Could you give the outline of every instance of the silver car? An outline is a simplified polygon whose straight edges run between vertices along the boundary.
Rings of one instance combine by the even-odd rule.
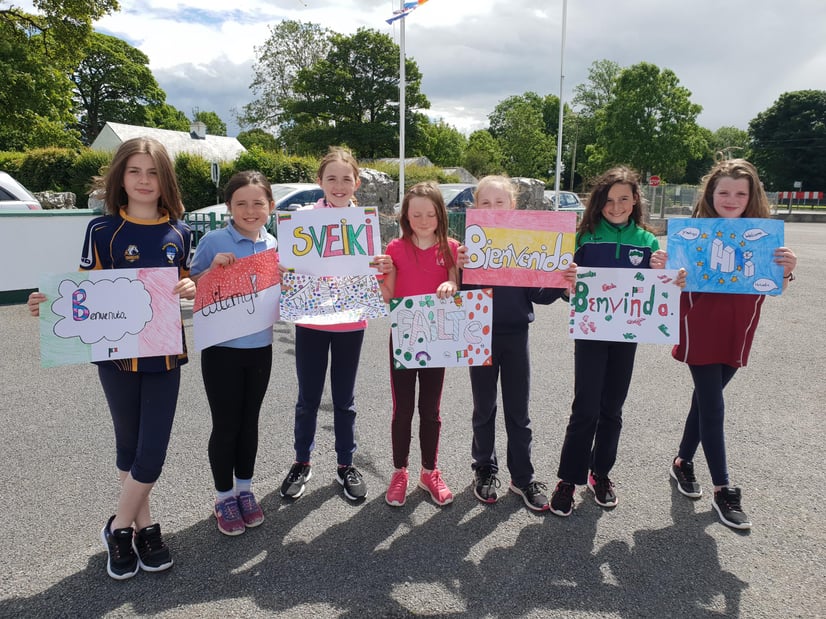
[[[42,210],[42,206],[35,196],[22,185],[7,173],[0,171],[0,209],[5,210]]]

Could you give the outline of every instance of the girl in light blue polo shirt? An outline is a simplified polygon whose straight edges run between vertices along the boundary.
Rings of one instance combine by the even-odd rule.
[[[271,372],[273,331],[271,327],[256,333],[229,340],[204,349],[201,354],[202,375],[212,417],[212,432],[209,440],[208,453],[216,490],[214,511],[219,531],[230,536],[242,534],[246,528],[261,525],[265,516],[250,487],[257,453],[259,412],[266,392]],[[191,265],[191,277],[196,280],[210,269],[224,267],[239,259],[277,247],[276,240],[265,228],[274,206],[270,184],[264,175],[256,171],[244,171],[236,174],[229,180],[225,189],[226,203],[231,219],[226,227],[210,232],[198,243]]]

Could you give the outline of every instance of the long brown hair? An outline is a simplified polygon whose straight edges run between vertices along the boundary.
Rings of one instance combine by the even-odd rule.
[[[640,175],[631,168],[624,166],[618,166],[608,170],[594,180],[588,202],[577,230],[577,240],[585,233],[593,233],[602,217],[602,212],[607,202],[608,194],[612,186],[618,183],[628,185],[631,189],[634,200],[632,212],[629,218],[639,227],[647,230],[651,229],[643,222],[644,206],[644,199],[640,191]]]
[[[411,200],[416,197],[427,198],[435,207],[437,222],[435,233],[437,243],[445,265],[448,270],[455,265],[448,241],[448,226],[447,213],[443,197],[437,185],[431,182],[421,182],[410,187],[404,196],[399,217],[399,222],[402,233],[402,238],[412,243],[413,231],[408,218],[408,214]]]
[[[123,142],[114,154],[113,158],[104,175],[93,179],[95,187],[103,188],[105,192],[103,212],[110,215],[117,214],[122,206],[128,204],[128,197],[123,187],[123,179],[129,158],[136,154],[147,154],[152,160],[158,176],[160,195],[158,208],[166,211],[172,221],[183,217],[184,210],[173,164],[164,146],[156,140],[148,137],[137,137]]]
[[[703,176],[699,199],[693,210],[692,217],[699,218],[715,218],[719,216],[714,207],[713,196],[716,186],[720,179],[726,177],[734,179],[747,179],[749,186],[749,200],[741,217],[754,218],[769,218],[771,214],[771,208],[756,169],[751,163],[744,159],[732,159],[718,162],[704,178]]]

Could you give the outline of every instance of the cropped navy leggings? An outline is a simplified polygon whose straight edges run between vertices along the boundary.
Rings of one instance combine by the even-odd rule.
[[[134,480],[143,483],[154,483],[160,475],[165,459],[176,409],[180,380],[180,368],[159,372],[134,372],[122,371],[108,365],[98,365],[99,376],[109,407],[114,427],[116,447],[116,465],[119,471],[129,472]]]

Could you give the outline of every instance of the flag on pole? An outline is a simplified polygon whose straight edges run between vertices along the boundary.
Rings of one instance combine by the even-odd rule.
[[[386,20],[389,25],[396,21],[405,17],[419,6],[429,0],[411,0],[403,2],[403,8],[394,12],[394,16]]]

